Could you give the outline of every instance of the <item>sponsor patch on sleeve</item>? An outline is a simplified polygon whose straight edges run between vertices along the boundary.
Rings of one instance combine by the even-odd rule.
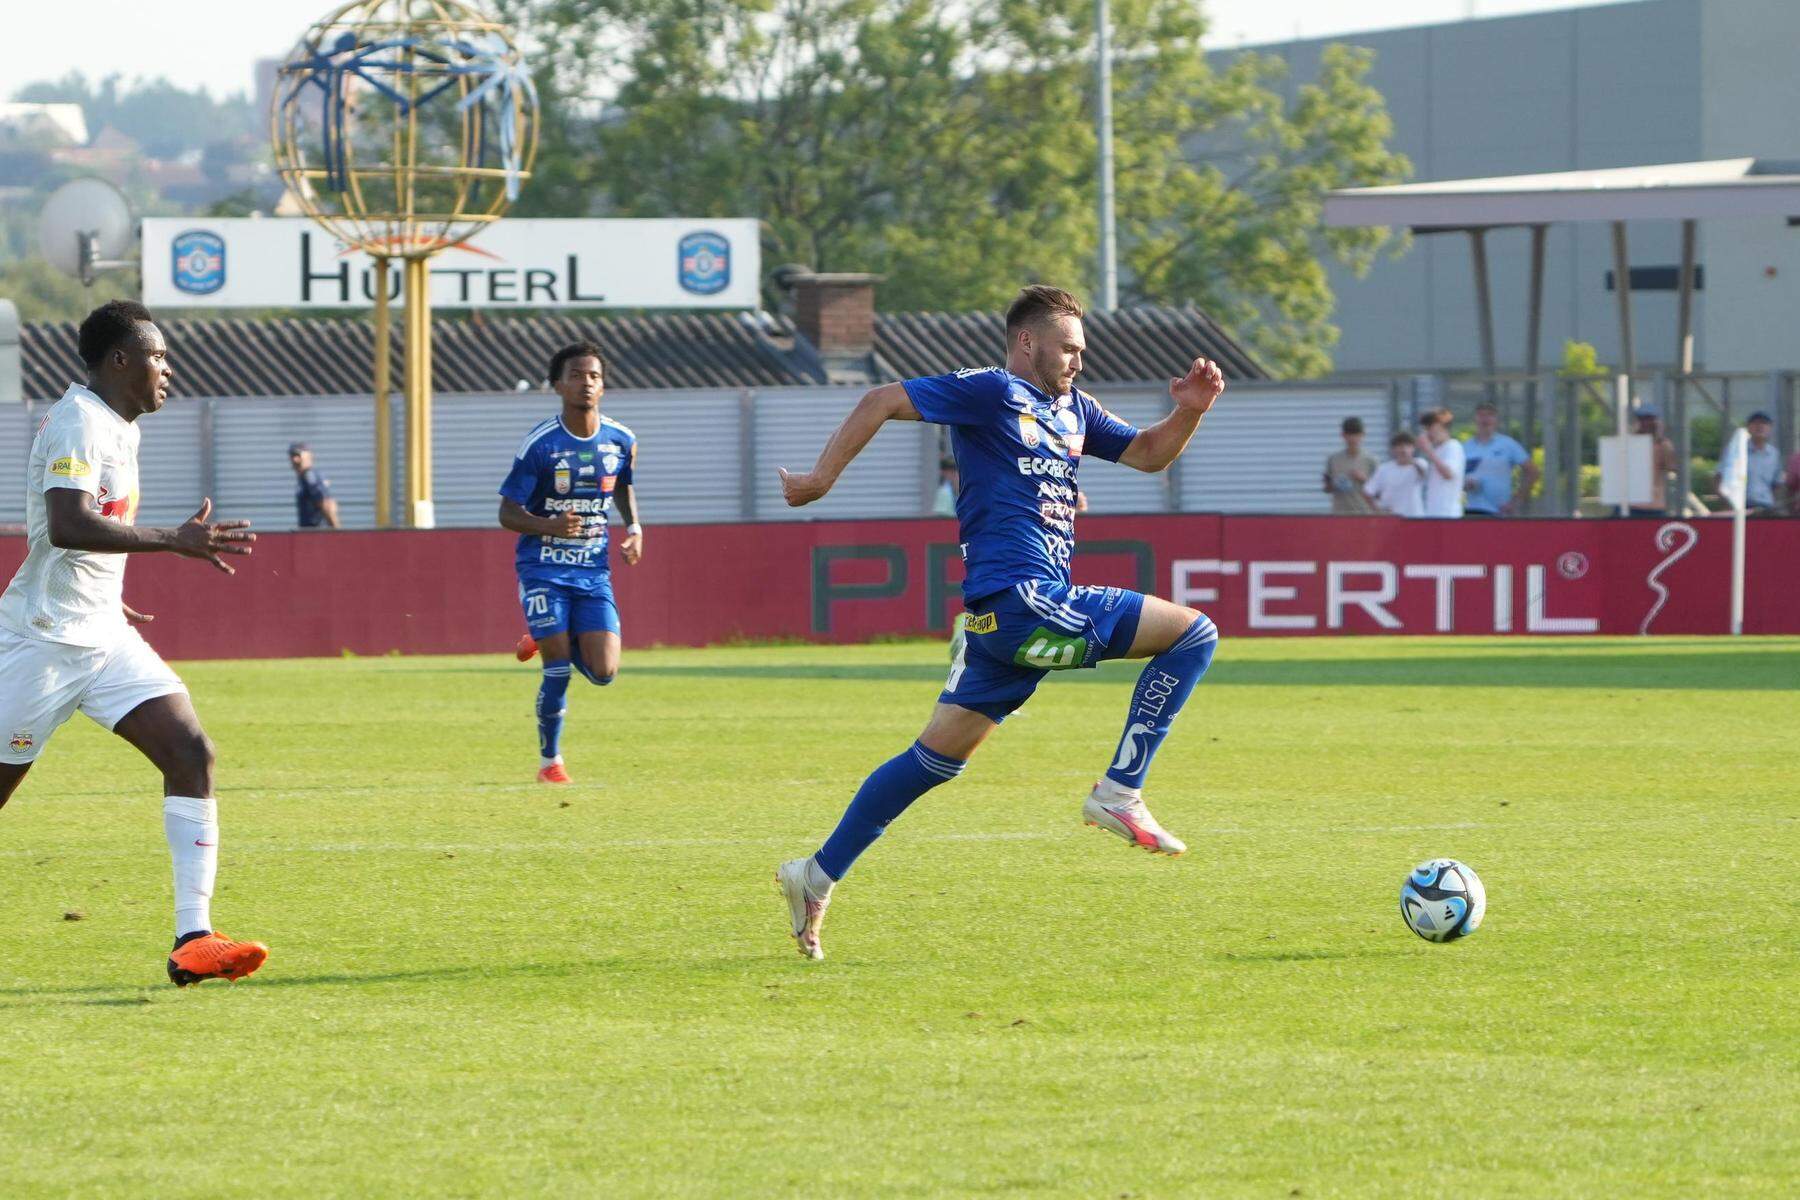
[[[984,634],[994,632],[997,626],[997,615],[991,612],[979,615],[969,614],[964,625],[965,632],[972,634]]]
[[[72,478],[77,478],[89,475],[92,471],[91,463],[72,455],[53,460],[49,468],[49,473],[53,475],[60,475]]]

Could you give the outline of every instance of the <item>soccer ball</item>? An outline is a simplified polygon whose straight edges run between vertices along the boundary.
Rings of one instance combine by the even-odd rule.
[[[1400,912],[1408,928],[1430,942],[1447,942],[1469,936],[1480,926],[1485,912],[1485,889],[1472,869],[1457,860],[1444,858],[1425,862],[1414,868],[1403,883],[1400,892]]]

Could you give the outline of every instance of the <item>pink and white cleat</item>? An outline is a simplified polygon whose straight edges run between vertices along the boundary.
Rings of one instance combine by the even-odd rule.
[[[1187,851],[1186,844],[1163,828],[1150,812],[1137,792],[1111,786],[1107,779],[1097,783],[1084,805],[1083,818],[1086,825],[1102,828],[1151,853],[1178,857]]]
[[[822,960],[824,956],[821,941],[823,917],[832,897],[829,887],[821,894],[808,885],[809,859],[803,858],[782,863],[777,870],[776,881],[789,906],[791,921],[791,933],[802,956],[815,960]]]

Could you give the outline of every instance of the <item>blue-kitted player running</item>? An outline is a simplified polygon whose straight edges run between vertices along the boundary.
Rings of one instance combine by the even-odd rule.
[[[822,959],[821,925],[834,885],[886,826],[929,789],[955,778],[984,739],[1028,698],[1049,671],[1090,667],[1109,659],[1150,658],[1136,685],[1115,757],[1085,802],[1083,819],[1153,853],[1180,855],[1187,847],[1152,818],[1141,796],[1146,773],[1173,720],[1210,664],[1218,638],[1213,622],[1196,610],[1119,588],[1070,585],[1078,465],[1084,452],[1147,472],[1163,471],[1178,457],[1225,386],[1217,364],[1198,358],[1184,377],[1170,382],[1174,411],[1150,428],[1136,429],[1072,386],[1085,350],[1081,304],[1061,288],[1025,287],[1006,314],[1007,365],[885,385],[870,391],[830,438],[811,473],[781,473],[786,501],[796,507],[824,497],[853,458],[888,420],[922,420],[949,426],[961,484],[956,503],[965,568],[965,635],[935,709],[919,739],[866,778],[837,827],[815,855],[781,864],[776,877],[790,908],[791,931],[803,956]]]
[[[549,381],[562,400],[561,415],[541,422],[523,440],[500,492],[499,524],[519,534],[515,559],[521,603],[529,631],[517,647],[521,662],[541,652],[543,676],[536,706],[540,745],[539,783],[570,783],[558,748],[572,667],[597,686],[610,684],[619,670],[621,653],[620,622],[612,591],[608,553],[607,509],[615,503],[628,531],[619,548],[627,564],[639,562],[643,543],[633,479],[636,439],[627,427],[599,413],[607,363],[598,345],[584,342],[563,347],[549,361]]]

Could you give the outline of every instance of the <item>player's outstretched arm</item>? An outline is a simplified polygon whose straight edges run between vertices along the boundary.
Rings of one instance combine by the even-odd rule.
[[[1196,358],[1186,376],[1169,382],[1173,411],[1161,421],[1140,431],[1118,460],[1123,464],[1150,473],[1164,471],[1183,451],[1205,415],[1226,388],[1222,371],[1217,364],[1203,358]]]
[[[221,555],[248,556],[256,536],[249,531],[249,520],[210,522],[211,500],[206,498],[192,518],[175,528],[139,527],[108,519],[95,508],[91,494],[74,488],[50,488],[45,493],[49,542],[58,548],[103,553],[166,551],[206,560],[228,575],[236,572]]]
[[[891,383],[879,386],[867,393],[833,433],[810,472],[794,473],[778,468],[787,505],[797,507],[816,501],[826,495],[848,465],[866,446],[883,424],[891,420],[917,421],[921,419],[903,384]]]

